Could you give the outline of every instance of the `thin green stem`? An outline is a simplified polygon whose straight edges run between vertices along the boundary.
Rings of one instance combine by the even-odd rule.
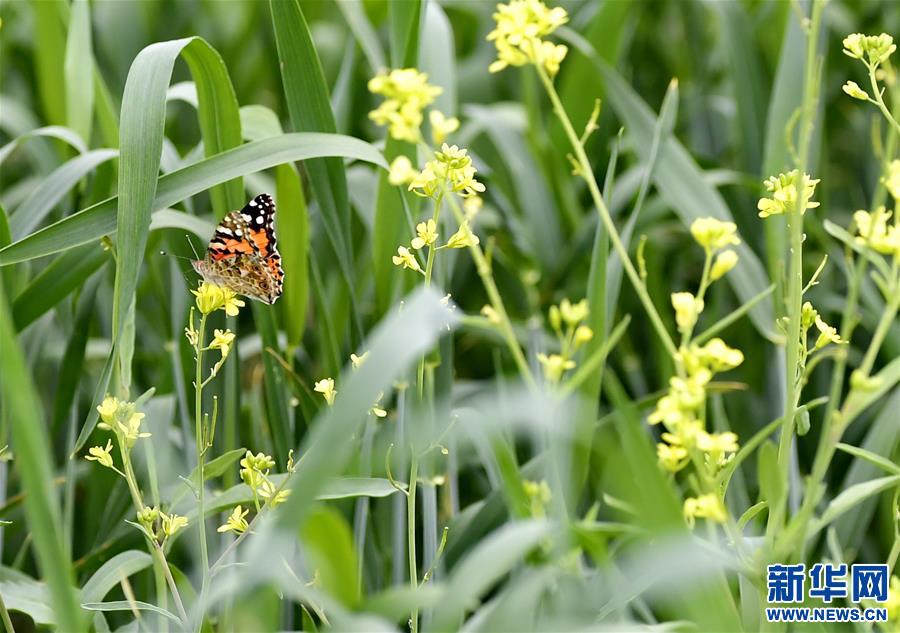
[[[5,629],[7,633],[15,633],[15,630],[12,624],[9,614],[5,605],[3,601],[2,594],[0,594],[0,620],[1,618]]]
[[[529,386],[534,387],[536,383],[526,358],[518,342],[511,322],[493,277],[491,267],[479,245],[470,242],[468,246],[471,255],[475,263],[477,273],[482,281],[490,303],[500,320],[501,333],[523,378]],[[460,225],[465,221],[465,216],[454,196],[448,195],[446,199],[455,217]]]
[[[203,369],[203,358],[205,331],[207,315],[202,314],[196,340],[195,407],[195,437],[198,478],[198,524],[202,577],[201,586],[199,615],[197,625],[197,631],[202,626],[204,605],[208,589],[209,577],[209,564],[206,533],[204,487],[204,448],[202,403],[203,381],[202,373]]]
[[[797,206],[788,214],[789,230],[789,252],[787,313],[788,319],[786,362],[786,392],[783,421],[779,442],[778,459],[779,474],[787,489],[796,410],[798,404],[800,387],[799,378],[801,358],[801,343],[800,339],[803,279],[802,267],[803,220],[808,197],[803,193],[805,189],[805,176],[818,95],[818,75],[820,68],[817,49],[818,37],[825,0],[814,0],[807,35],[807,43],[803,97],[800,121],[800,133],[798,157]],[[783,524],[787,503],[787,491],[783,496],[774,503],[770,511],[767,527],[767,537],[772,540]]]
[[[418,577],[416,555],[416,490],[418,471],[418,458],[414,450],[411,455],[410,476],[407,499],[407,536],[410,586],[414,591],[418,589]],[[418,633],[418,609],[414,609],[410,621],[411,633]]]
[[[877,79],[875,74],[877,66],[873,64],[866,63],[870,81],[874,94],[874,99],[869,100],[876,105],[897,133],[900,133],[900,124],[893,116],[885,104],[880,90],[877,83]]]
[[[555,110],[560,121],[571,144],[580,169],[580,175],[585,179],[594,204],[606,228],[613,245],[622,260],[623,266],[659,337],[670,355],[674,357],[677,352],[676,347],[652,301],[646,288],[631,260],[612,219],[595,178],[592,167],[581,142],[556,91],[552,81],[541,65],[534,65]]]

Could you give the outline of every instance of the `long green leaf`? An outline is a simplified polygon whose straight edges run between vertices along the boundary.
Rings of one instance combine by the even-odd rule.
[[[103,149],[86,152],[68,161],[49,174],[42,182],[22,203],[11,215],[11,227],[14,239],[18,240],[32,232],[63,198],[87,175],[92,172],[100,165],[118,156],[117,150]]]
[[[72,4],[66,48],[64,67],[66,98],[66,114],[69,127],[78,132],[83,139],[90,142],[94,105],[94,63],[89,0],[74,0]]]
[[[83,602],[92,603],[102,601],[109,591],[131,575],[149,567],[152,563],[152,557],[145,552],[134,550],[128,550],[114,556],[103,564],[90,578],[83,586],[81,597]]]
[[[11,423],[13,443],[17,457],[15,464],[21,476],[22,488],[25,493],[25,511],[40,569],[48,584],[52,598],[52,606],[61,630],[76,631],[81,630],[81,619],[74,588],[72,568],[63,546],[60,509],[57,496],[52,484],[52,467],[50,447],[45,428],[43,410],[31,380],[31,375],[17,341],[11,312],[8,305],[3,281],[0,276],[0,343],[3,347],[0,362],[3,378],[0,382],[0,394]]]
[[[337,156],[366,161],[387,169],[387,164],[379,151],[365,141],[342,135],[303,133],[285,135],[250,143],[161,176],[151,209],[164,209],[214,186],[239,176],[253,173],[285,163],[323,156]],[[0,266],[29,260],[51,254],[98,239],[116,231],[116,206],[119,199],[114,197],[87,208],[0,250]]]
[[[298,0],[269,0],[285,95],[293,130],[334,133],[336,126],[323,71],[309,29]],[[319,206],[324,227],[337,257],[338,264],[353,298],[353,271],[354,253],[350,247],[350,212],[345,169],[341,160],[329,159],[306,160],[305,167],[309,175],[314,197]]]

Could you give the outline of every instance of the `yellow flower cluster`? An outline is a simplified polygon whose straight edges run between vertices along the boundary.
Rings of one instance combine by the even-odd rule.
[[[398,140],[416,143],[421,139],[420,130],[423,120],[423,112],[442,92],[442,88],[428,84],[428,75],[412,68],[390,70],[389,72],[381,72],[369,81],[368,86],[370,92],[384,96],[385,100],[376,109],[369,113],[369,118],[379,125],[388,126],[389,135]]]
[[[870,65],[876,66],[885,62],[896,49],[893,39],[890,35],[883,33],[879,35],[867,36],[860,33],[853,33],[843,39],[843,53],[852,58],[859,59]]]
[[[288,498],[290,491],[286,490],[279,490],[269,478],[269,472],[275,465],[274,459],[270,456],[260,452],[255,455],[249,449],[240,462],[240,476],[242,481],[252,490],[254,494],[267,500],[273,508],[282,503]]]
[[[489,66],[489,73],[499,72],[509,66],[520,66],[531,64],[542,66],[551,77],[555,75],[568,50],[565,45],[557,45],[543,39],[569,20],[567,13],[561,6],[551,9],[539,0],[513,0],[507,4],[497,4],[497,11],[493,16],[497,26],[488,34],[487,39],[494,42],[499,58]]]
[[[657,444],[657,454],[660,464],[669,472],[676,472],[685,467],[690,460],[691,451],[696,451],[713,472],[726,463],[732,454],[738,450],[737,436],[729,432],[717,434],[708,433],[705,429],[706,388],[716,373],[730,370],[742,364],[744,357],[740,351],[730,347],[717,337],[702,346],[694,344],[680,349],[675,359],[681,370],[681,375],[670,378],[668,393],[658,401],[655,409],[647,419],[650,424],[663,424],[667,430],[662,435],[663,442]]]
[[[457,193],[463,197],[472,196],[485,191],[484,185],[475,180],[476,171],[466,149],[462,149],[455,145],[449,146],[445,142],[440,151],[435,153],[435,159],[426,163],[425,169],[416,174],[409,184],[409,190],[423,197],[434,197],[449,192]]]
[[[137,439],[151,437],[150,433],[141,431],[141,424],[145,414],[137,411],[135,403],[122,401],[115,397],[107,395],[97,409],[101,419],[98,427],[104,430],[113,431],[124,443],[129,450],[136,443]],[[91,454],[97,456],[97,461],[104,465],[108,465],[101,460],[99,453],[91,449]],[[108,456],[108,451],[99,447],[93,447],[105,452]]]
[[[551,306],[548,316],[549,323],[556,335],[560,346],[560,353],[547,355],[543,353],[537,354],[537,358],[542,367],[543,374],[547,382],[553,384],[558,383],[567,371],[574,368],[577,363],[571,358],[579,348],[593,338],[593,332],[589,326],[583,323],[589,315],[589,307],[586,298],[574,304],[568,299],[563,299],[560,304]]]
[[[725,248],[732,245],[739,245],[741,242],[736,233],[736,225],[732,222],[724,222],[712,217],[703,217],[694,221],[691,226],[691,232],[694,238],[706,251],[709,256],[715,255],[715,259],[710,269],[710,282],[719,279],[732,269],[738,263],[738,256],[735,250]]]
[[[137,512],[137,518],[139,523],[151,536],[161,543],[188,525],[188,518],[175,514],[167,514],[155,507],[146,506]]]
[[[705,518],[722,524],[727,519],[727,515],[724,505],[718,495],[710,493],[696,497],[687,498],[684,503],[683,510],[684,517],[690,526],[693,526],[696,518]]]
[[[900,259],[900,227],[896,223],[888,225],[891,213],[886,211],[885,207],[881,206],[871,213],[864,210],[859,210],[854,213],[854,221],[858,234],[855,241],[882,254],[891,255],[896,259]]]
[[[887,174],[884,180],[887,189],[896,202],[900,202],[900,159],[894,159],[888,165]]]
[[[196,296],[196,304],[199,311],[205,315],[220,309],[224,310],[228,316],[237,316],[239,312],[239,308],[244,306],[245,304],[231,289],[213,284],[206,281],[202,281],[198,289],[190,291]]]
[[[529,510],[533,518],[544,518],[546,515],[546,508],[549,504],[551,500],[551,491],[546,481],[542,480],[539,482],[528,480],[523,480],[522,485],[525,494],[529,501]]]
[[[759,217],[764,218],[774,215],[787,214],[795,212],[802,207],[804,211],[808,209],[818,207],[819,203],[811,200],[819,179],[811,179],[808,174],[803,174],[802,179],[798,170],[792,171],[768,178],[764,183],[765,189],[773,194],[770,198],[761,198],[758,203]],[[799,199],[798,188],[802,189],[802,200]]]

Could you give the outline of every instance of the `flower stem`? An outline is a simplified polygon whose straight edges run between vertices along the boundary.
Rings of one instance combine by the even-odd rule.
[[[198,525],[202,576],[197,630],[202,626],[204,605],[208,589],[209,575],[209,563],[206,534],[204,492],[204,449],[205,441],[203,437],[202,393],[204,384],[202,375],[203,367],[202,363],[207,315],[202,314],[197,334],[196,353],[195,398],[195,436],[198,479]]]
[[[411,454],[410,476],[407,499],[407,533],[410,586],[414,591],[418,589],[418,577],[416,555],[416,488],[418,472],[418,459],[414,449]],[[415,609],[411,615],[410,624],[411,633],[418,633],[418,609]]]
[[[783,524],[787,503],[790,460],[795,418],[800,393],[800,381],[801,345],[805,346],[805,341],[800,341],[803,281],[802,264],[803,220],[807,201],[805,175],[818,95],[818,74],[820,70],[817,51],[817,42],[825,0],[814,0],[808,29],[803,96],[800,124],[800,137],[798,157],[797,206],[788,216],[790,253],[788,273],[788,296],[786,310],[788,321],[786,360],[786,394],[783,419],[777,459],[780,479],[785,483],[785,492],[770,509],[769,520],[767,526],[767,537],[772,539]]]
[[[601,193],[588,158],[579,137],[574,128],[549,76],[541,65],[536,63],[535,67],[557,115],[571,144],[582,175],[589,189],[593,202],[614,246],[622,261],[623,266],[657,333],[668,353],[674,357],[677,352],[676,347],[652,301],[646,288],[631,260],[612,219]]]
[[[524,354],[519,344],[492,274],[491,268],[480,246],[470,242],[468,248],[475,263],[477,273],[482,281],[492,307],[500,320],[500,328],[504,339],[525,382],[531,387],[536,385],[535,380]],[[454,196],[448,195],[447,201],[460,226],[466,217]]]

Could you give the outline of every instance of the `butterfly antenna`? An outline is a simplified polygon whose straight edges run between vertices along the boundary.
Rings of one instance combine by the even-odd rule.
[[[185,234],[186,239],[189,245],[197,260],[201,259],[194,246],[188,234]]]
[[[187,261],[191,261],[191,257],[180,256],[173,253],[169,253],[163,250],[160,250],[159,253],[162,256],[173,257],[171,258],[179,259]]]

